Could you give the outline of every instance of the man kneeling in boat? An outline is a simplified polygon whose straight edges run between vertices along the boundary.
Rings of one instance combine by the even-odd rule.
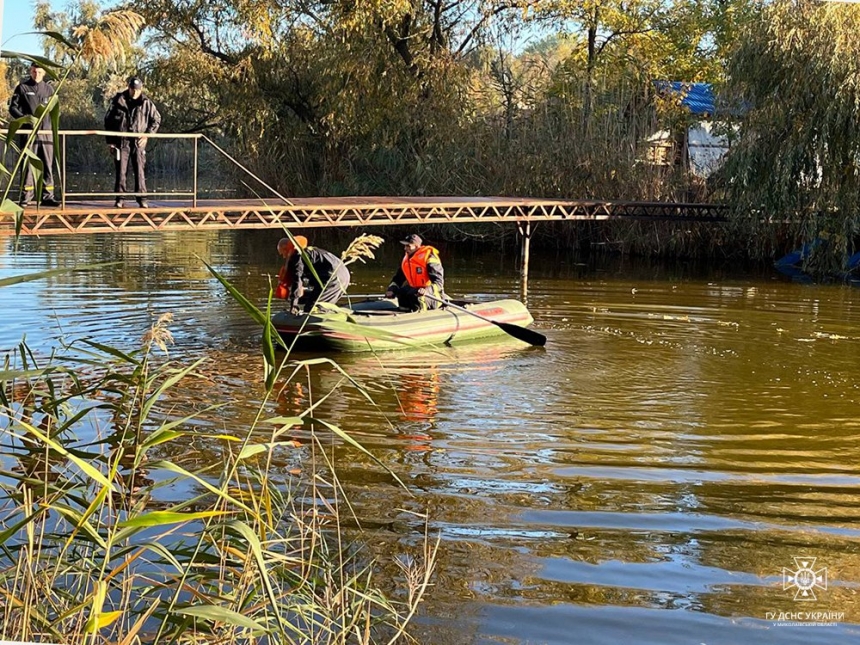
[[[303,236],[294,236],[293,240],[287,237],[280,239],[277,249],[280,256],[284,258],[285,262],[279,273],[279,281],[274,297],[286,299],[288,311],[295,316],[302,312],[309,313],[317,302],[335,303],[346,291],[350,282],[350,273],[342,261],[332,253],[318,247],[308,246],[308,239]],[[309,270],[307,262],[313,267],[313,271]]]
[[[438,250],[431,246],[424,245],[421,237],[416,234],[410,234],[400,241],[404,246],[405,252],[401,265],[388,287],[385,295],[389,298],[397,297],[399,307],[412,311],[421,311],[440,308],[443,304],[441,300],[444,294],[444,273]],[[432,299],[423,297],[426,295],[432,296]]]

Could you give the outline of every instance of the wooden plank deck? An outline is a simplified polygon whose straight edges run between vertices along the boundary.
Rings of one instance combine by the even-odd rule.
[[[485,222],[524,222],[626,219],[640,219],[674,221],[725,221],[725,209],[721,205],[665,202],[620,202],[577,200],[560,200],[506,197],[459,197],[447,196],[294,198],[286,202],[280,199],[197,200],[196,205],[190,200],[160,199],[156,196],[148,198],[150,208],[142,209],[132,200],[123,208],[115,208],[112,201],[68,201],[64,208],[26,208],[20,233],[27,235],[47,235],[165,230],[179,230],[350,227]],[[15,233],[15,215],[0,212],[0,235]]]

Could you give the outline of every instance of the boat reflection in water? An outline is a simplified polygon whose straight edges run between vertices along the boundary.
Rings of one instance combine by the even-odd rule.
[[[500,369],[518,356],[542,351],[505,336],[492,341],[476,342],[454,347],[443,346],[399,352],[384,352],[377,354],[340,354],[320,361],[317,353],[293,353],[290,357],[302,369],[288,380],[278,384],[277,414],[287,417],[300,415],[313,406],[313,415],[343,426],[345,430],[355,432],[360,443],[384,443],[386,447],[418,451],[431,450],[438,415],[457,406],[455,394],[458,383],[465,379],[473,380],[476,374],[487,372],[488,386],[491,381],[489,373]],[[295,440],[309,440],[309,428],[296,429]],[[360,408],[366,411],[358,421],[354,411]]]

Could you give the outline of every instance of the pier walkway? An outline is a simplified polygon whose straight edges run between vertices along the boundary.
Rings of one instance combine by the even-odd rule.
[[[23,235],[47,235],[147,231],[231,229],[354,227],[489,222],[508,222],[521,224],[545,221],[589,221],[617,219],[676,221],[724,221],[725,207],[711,204],[657,202],[622,202],[502,197],[439,197],[360,197],[273,199],[195,200],[174,201],[149,197],[149,208],[141,208],[132,201],[124,208],[115,208],[112,201],[92,201],[66,202],[63,208],[29,208],[24,211],[20,231]],[[0,234],[14,234],[17,219],[13,213],[0,212]]]

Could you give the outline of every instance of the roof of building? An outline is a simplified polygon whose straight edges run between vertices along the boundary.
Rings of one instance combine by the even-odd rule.
[[[654,81],[657,90],[662,93],[678,94],[682,96],[681,104],[688,108],[693,115],[713,115],[716,111],[713,89],[711,83],[695,82],[667,81]]]

